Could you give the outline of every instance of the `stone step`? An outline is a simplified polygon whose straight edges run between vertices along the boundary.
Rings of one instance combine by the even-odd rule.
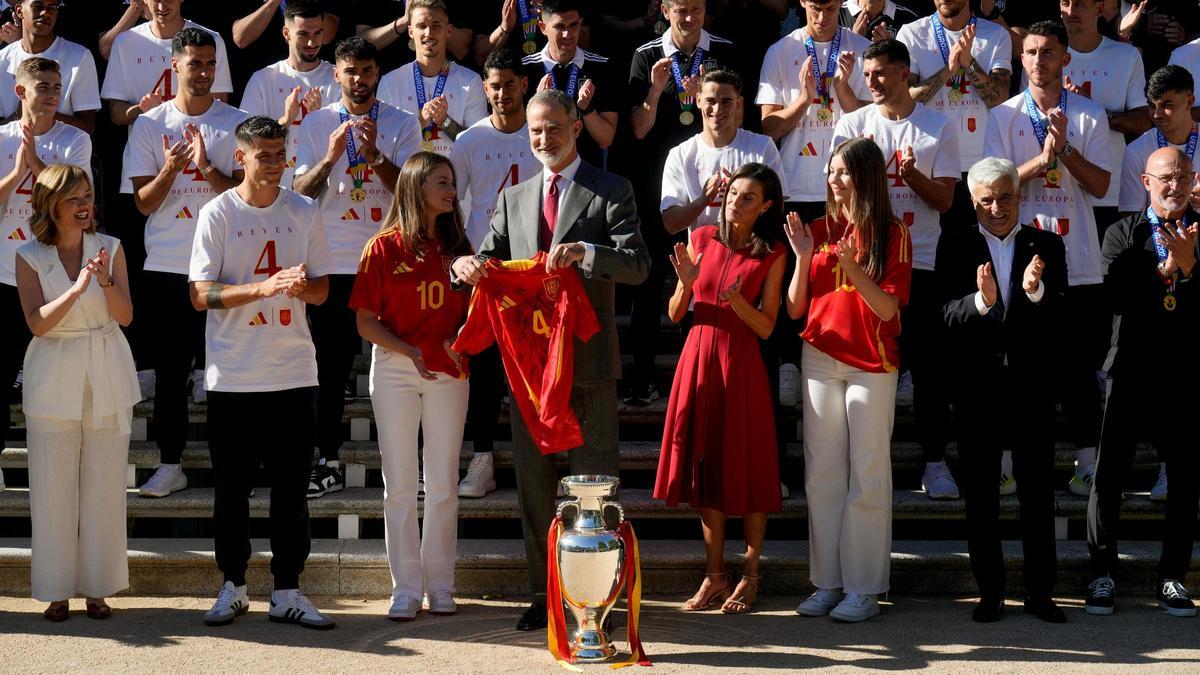
[[[128,542],[130,585],[123,595],[211,595],[220,587],[221,579],[214,562],[211,539],[133,539]],[[301,582],[307,595],[388,596],[392,588],[383,540],[314,540]],[[891,587],[893,595],[969,595],[976,592],[964,541],[894,541],[891,557]],[[519,540],[461,540],[457,548],[456,593],[460,596],[528,595],[529,589],[523,546]],[[643,591],[646,595],[688,597],[700,583],[705,565],[702,543],[696,541],[642,540],[640,545]],[[767,540],[761,558],[762,593],[793,595],[810,590],[807,541]],[[1122,598],[1151,594],[1160,547],[1157,542],[1121,542]],[[28,539],[0,539],[0,595],[27,595],[29,591],[30,547]],[[1058,542],[1058,596],[1082,596],[1090,579],[1087,549],[1083,542]],[[271,590],[269,542],[253,539],[247,579],[250,592],[259,598]],[[1009,596],[1021,597],[1021,548],[1019,542],[1004,542]],[[741,566],[740,542],[729,542],[725,552],[726,567],[735,575]],[[1200,574],[1200,547],[1196,549],[1186,583],[1194,589]]]

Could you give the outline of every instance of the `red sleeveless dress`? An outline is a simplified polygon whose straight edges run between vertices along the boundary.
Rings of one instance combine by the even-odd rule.
[[[741,294],[753,305],[758,305],[770,266],[788,250],[783,242],[774,242],[771,253],[755,259],[745,251],[732,251],[716,239],[717,227],[707,226],[690,233],[694,253],[703,253],[699,276],[693,286],[694,311],[692,324],[676,369],[667,410],[654,495],[671,505],[686,503],[697,508],[711,508],[733,516],[781,510],[781,498],[774,411],[758,337],[727,303],[719,299],[720,292],[741,276]]]

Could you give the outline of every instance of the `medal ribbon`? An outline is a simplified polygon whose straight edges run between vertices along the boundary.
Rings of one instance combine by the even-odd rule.
[[[1197,126],[1194,124],[1187,140],[1186,153],[1191,160],[1195,161],[1195,153],[1197,146],[1198,137],[1200,137]],[[1165,136],[1161,130],[1157,130],[1157,144],[1160,149],[1169,146]]]
[[[424,81],[424,77],[420,70],[418,63],[415,60],[412,65],[418,112],[422,109],[429,99],[427,99]],[[451,64],[448,60],[438,73],[432,98],[436,98],[442,95],[448,76]],[[426,140],[430,140],[432,137],[433,124],[423,129],[423,135]]]
[[[535,16],[531,10],[530,4],[531,0],[517,0],[517,4],[521,23],[525,41],[531,41],[535,40],[537,33],[538,16]]]
[[[361,189],[365,178],[365,169],[367,162],[359,155],[353,128],[348,128],[346,132],[347,137],[346,146],[349,167],[351,172],[354,188]],[[373,121],[377,120],[379,109],[379,101],[377,100],[369,111],[368,116]],[[350,114],[343,104],[339,112],[340,123],[344,123],[350,120]]]
[[[809,34],[805,33],[804,44],[808,55],[811,59],[811,65],[814,78],[816,82],[817,96],[824,108],[831,108],[831,93],[825,89],[825,81],[826,77],[832,78],[835,74],[840,53],[841,30],[840,26],[836,31],[831,43],[824,74],[819,69],[818,58],[814,42]]]
[[[281,13],[281,15],[285,14],[287,5],[287,0],[281,0],[279,7],[279,9]]]
[[[1026,89],[1024,93],[1025,108],[1040,148],[1044,147],[1047,131],[1042,121],[1041,115],[1036,106],[1028,89]],[[1067,109],[1067,96],[1065,88],[1061,93],[1060,98],[1059,107],[1065,114]]]
[[[1157,261],[1161,263],[1166,261],[1169,252],[1159,230],[1162,224],[1152,206],[1147,208],[1146,213],[1147,220],[1151,223],[1152,238],[1155,250]],[[1183,228],[1188,227],[1187,213],[1183,219]]]
[[[680,103],[681,109],[688,112],[694,104],[694,97],[686,94],[683,82],[684,77],[680,63],[684,56],[682,52],[677,52],[671,60],[671,69]],[[689,77],[698,76],[705,53],[703,49],[697,48],[692,60]]]
[[[573,62],[568,64],[568,79],[566,88],[563,92],[574,101],[576,93],[581,69]],[[552,74],[552,85],[557,90],[557,78],[554,74],[554,65],[546,68],[547,74]]]
[[[945,64],[949,66],[949,57],[950,49],[944,28],[936,12],[932,16],[932,25],[938,48]],[[961,68],[957,68],[951,79],[951,83],[957,88],[961,81]],[[975,26],[977,22],[976,16],[972,15],[969,19],[968,26]]]

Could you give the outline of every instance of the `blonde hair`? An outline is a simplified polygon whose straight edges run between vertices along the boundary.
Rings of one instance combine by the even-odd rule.
[[[32,191],[31,204],[33,213],[29,219],[30,228],[34,236],[40,243],[52,246],[59,242],[59,231],[53,215],[59,204],[76,190],[81,184],[91,188],[91,182],[86,172],[78,166],[66,164],[54,164],[46,167],[37,178]],[[85,231],[93,234],[96,230],[96,224],[94,218]]]
[[[449,159],[433,152],[421,151],[410,157],[400,168],[391,206],[381,228],[381,232],[392,230],[398,232],[405,246],[419,256],[424,256],[424,245],[427,241],[424,231],[424,214],[426,207],[423,196],[424,185],[438,166],[446,165],[454,176],[453,166]],[[452,211],[438,216],[435,225],[436,234],[444,251],[457,255],[471,253],[471,247],[465,235],[459,203],[456,195]]]

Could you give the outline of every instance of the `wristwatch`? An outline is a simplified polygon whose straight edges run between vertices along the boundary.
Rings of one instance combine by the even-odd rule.
[[[200,173],[207,178],[215,169],[214,165],[210,160],[203,168],[199,168]]]
[[[382,152],[377,150],[374,159],[368,161],[368,166],[372,168],[377,167],[384,162],[385,157]]]
[[[1061,151],[1057,153],[1059,157],[1067,157],[1075,153],[1076,149],[1068,142]]]
[[[97,280],[97,284],[102,288],[107,288],[113,286],[115,282],[112,276],[110,274],[109,282],[106,284]]]

